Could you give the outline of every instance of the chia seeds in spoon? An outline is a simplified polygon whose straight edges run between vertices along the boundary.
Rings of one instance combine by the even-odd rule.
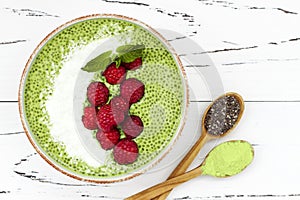
[[[241,109],[240,104],[238,100],[235,96],[227,95],[224,96],[216,100],[210,108],[207,113],[204,122],[204,126],[207,131],[207,133],[213,135],[217,136],[221,135],[225,133],[234,126],[238,119],[239,114]]]

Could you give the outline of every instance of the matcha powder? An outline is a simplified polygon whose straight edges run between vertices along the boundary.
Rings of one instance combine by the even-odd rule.
[[[214,148],[208,155],[204,163],[201,168],[203,171],[203,175],[209,175],[217,177],[225,177],[234,175],[240,172],[250,164],[253,159],[254,155],[252,145],[245,141],[238,140],[236,141],[231,141],[223,143]]]

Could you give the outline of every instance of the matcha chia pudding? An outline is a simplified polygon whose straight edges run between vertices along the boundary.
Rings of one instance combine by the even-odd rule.
[[[22,108],[28,137],[42,156],[59,170],[78,179],[108,182],[112,180],[125,179],[135,173],[143,171],[145,167],[157,163],[165,154],[176,139],[182,129],[187,103],[186,84],[182,67],[179,60],[160,37],[153,30],[138,22],[114,16],[103,16],[99,15],[73,21],[59,28],[44,40],[36,50],[27,65],[23,76],[22,101]],[[112,37],[114,42],[110,43]]]

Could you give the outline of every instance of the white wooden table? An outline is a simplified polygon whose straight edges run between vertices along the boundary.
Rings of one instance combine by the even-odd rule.
[[[162,33],[170,42],[184,61],[192,93],[190,106],[199,109],[199,116],[212,99],[222,90],[238,92],[245,98],[246,109],[242,120],[232,134],[218,142],[234,139],[244,139],[252,143],[255,150],[255,158],[251,166],[243,173],[232,178],[222,179],[207,177],[197,178],[176,188],[170,195],[168,199],[251,199],[282,199],[287,200],[300,199],[300,137],[299,126],[300,100],[300,2],[296,0],[281,1],[253,0],[187,0],[183,1],[135,0],[122,1],[114,0],[97,0],[81,1],[77,0],[53,1],[30,0],[26,1],[8,0],[0,0],[0,159],[0,199],[118,199],[130,195],[134,191],[128,191],[126,184],[135,183],[135,192],[164,180],[173,166],[166,170],[140,176],[135,179],[115,186],[90,184],[74,180],[58,172],[48,165],[34,150],[23,131],[19,117],[17,92],[20,78],[26,62],[33,50],[44,37],[58,26],[77,17],[97,13],[114,13],[138,19],[148,24]],[[201,90],[201,81],[204,77],[213,82],[208,83],[209,91]],[[198,156],[203,157],[214,144],[209,144]],[[216,77],[205,77],[207,70],[215,70]],[[202,54],[206,59],[199,59]]]

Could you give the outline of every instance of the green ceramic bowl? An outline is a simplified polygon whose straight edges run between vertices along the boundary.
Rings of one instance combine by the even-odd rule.
[[[25,131],[31,143],[40,155],[53,167],[66,175],[80,180],[98,183],[111,183],[129,179],[145,172],[160,161],[171,149],[174,143],[181,133],[185,122],[188,102],[188,89],[184,70],[178,57],[165,39],[153,29],[137,20],[122,16],[114,15],[90,15],[73,20],[59,27],[51,33],[39,44],[30,57],[25,67],[22,77],[19,90],[19,106],[20,114]],[[126,165],[120,165],[113,160],[112,150],[107,151],[102,150],[93,132],[84,128],[81,122],[81,117],[83,113],[83,108],[86,104],[86,88],[91,81],[103,80],[100,73],[86,73],[80,69],[92,58],[102,52],[113,49],[124,44],[142,44],[146,47],[142,54],[143,65],[140,69],[126,73],[128,78],[133,77],[142,81],[145,85],[145,96],[130,108],[130,113],[140,116],[144,124],[144,130],[139,137],[134,139],[139,148],[139,157],[134,163]],[[106,83],[113,95],[118,95],[120,85],[112,86]]]

